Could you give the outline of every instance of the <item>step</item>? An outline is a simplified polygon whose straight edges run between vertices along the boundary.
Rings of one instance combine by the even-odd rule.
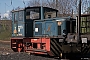
[[[11,44],[17,44],[15,43],[17,42],[13,43]]]
[[[17,47],[13,47],[11,48],[15,48]]]

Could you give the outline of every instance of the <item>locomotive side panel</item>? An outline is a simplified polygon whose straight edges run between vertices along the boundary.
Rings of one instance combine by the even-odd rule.
[[[52,37],[57,36],[57,25],[55,21],[45,21],[45,35]]]
[[[64,21],[63,22],[61,18],[60,21],[58,21],[55,19],[56,20],[52,19],[46,19],[44,20],[38,20],[34,21],[34,36],[39,36],[39,37],[43,36],[56,37],[60,36],[61,35],[65,34],[67,33],[63,31],[66,30],[64,31],[68,30],[66,28],[66,20]]]

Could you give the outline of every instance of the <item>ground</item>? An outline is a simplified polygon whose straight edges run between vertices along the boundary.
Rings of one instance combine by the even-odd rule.
[[[13,52],[10,47],[10,41],[6,41],[0,40],[0,56],[2,54],[3,55],[13,53]]]
[[[31,55],[27,53],[21,52],[22,53],[14,52],[12,51],[10,47],[10,41],[6,41],[0,40],[0,60],[38,60],[36,59],[41,60],[56,60],[58,59],[50,58],[49,58],[45,56],[41,56]]]

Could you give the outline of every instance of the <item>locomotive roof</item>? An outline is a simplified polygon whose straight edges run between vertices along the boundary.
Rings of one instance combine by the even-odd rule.
[[[36,6],[32,7],[27,7],[20,9],[16,10],[12,10],[12,12],[25,11],[23,10],[30,9],[34,9],[41,8],[41,6]],[[48,7],[42,7],[48,10],[55,11],[59,12],[58,11],[58,10]]]
[[[10,12],[13,12],[24,11],[24,8],[17,10],[13,10]]]
[[[30,9],[35,8],[39,8],[44,7],[42,8],[49,9],[54,11],[58,11],[58,10],[48,7],[39,6],[36,6],[32,7],[27,7],[24,9]]]

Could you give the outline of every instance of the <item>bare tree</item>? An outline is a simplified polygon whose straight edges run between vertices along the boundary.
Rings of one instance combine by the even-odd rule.
[[[59,14],[57,15],[62,16],[72,16],[73,14],[77,14],[78,12],[78,6],[79,0],[33,0],[28,2],[28,6],[42,6],[40,5],[53,8],[58,10],[59,12]],[[90,4],[90,0],[82,0],[82,11],[81,9],[82,13],[85,11],[86,11]]]
[[[41,5],[40,0],[30,0],[27,5],[30,6],[40,6]]]

